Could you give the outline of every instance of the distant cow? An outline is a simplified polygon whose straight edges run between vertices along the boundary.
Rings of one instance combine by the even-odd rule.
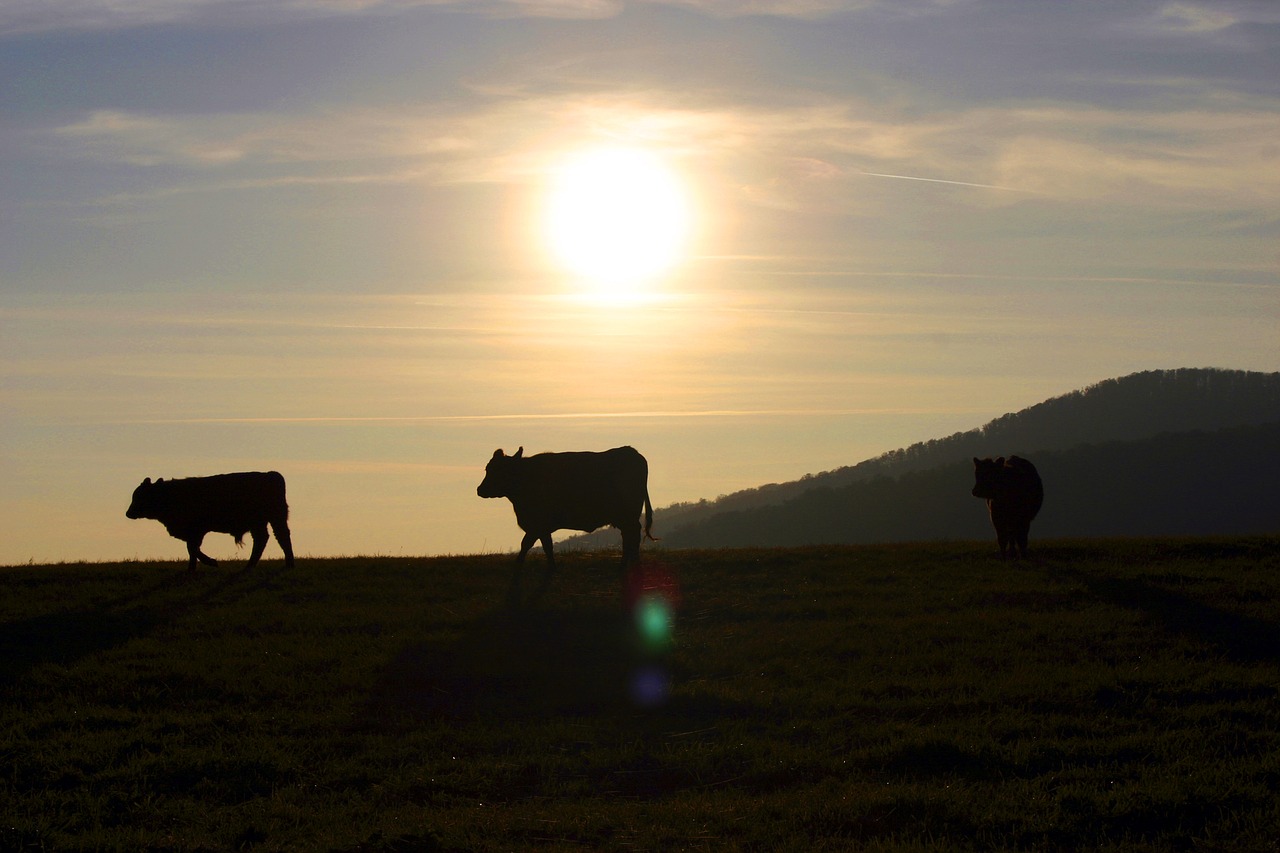
[[[130,519],[147,518],[160,521],[172,537],[185,541],[189,555],[189,569],[194,569],[198,561],[215,567],[218,562],[200,551],[203,536],[211,532],[231,534],[240,546],[246,533],[252,535],[252,548],[247,568],[255,566],[264,551],[268,538],[268,522],[284,553],[286,567],[292,567],[294,562],[290,533],[287,523],[288,513],[284,478],[279,472],[272,471],[236,473],[153,482],[148,477],[134,491],[131,504],[126,514]]]
[[[1003,457],[995,459],[973,459],[975,470],[975,485],[972,490],[972,495],[986,500],[1002,557],[1026,557],[1030,524],[1041,508],[1044,494],[1041,480],[1036,469],[1032,463],[1017,456]]]
[[[522,447],[512,456],[506,456],[501,449],[495,451],[485,470],[485,476],[476,493],[482,498],[508,498],[513,506],[518,524],[525,532],[517,559],[517,574],[512,587],[519,584],[518,568],[535,542],[540,540],[548,563],[543,586],[548,582],[555,566],[551,533],[562,528],[589,532],[606,525],[618,528],[622,534],[624,567],[638,560],[641,537],[640,512],[643,505],[645,520],[643,532],[651,540],[652,510],[647,490],[647,460],[632,447],[626,446],[600,452],[541,453],[525,458]]]

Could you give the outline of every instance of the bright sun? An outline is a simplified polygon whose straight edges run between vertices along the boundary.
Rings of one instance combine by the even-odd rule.
[[[643,150],[631,148],[604,148],[581,152],[567,158],[553,176],[544,222],[547,241],[557,260],[599,294],[622,297],[633,295],[636,286],[665,272],[679,260],[687,240],[691,219],[688,197],[678,177],[660,158]]]

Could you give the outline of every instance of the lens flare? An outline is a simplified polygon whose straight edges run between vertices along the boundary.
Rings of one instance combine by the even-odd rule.
[[[664,563],[647,561],[630,567],[625,580],[625,599],[627,606],[633,610],[646,598],[659,598],[665,600],[667,606],[672,613],[680,606],[680,591],[679,584],[673,572]]]
[[[643,641],[652,650],[660,650],[666,648],[672,641],[673,614],[669,604],[664,596],[656,594],[647,594],[639,600],[633,610],[636,623]]]
[[[671,676],[662,661],[673,646],[674,640],[675,615],[680,603],[680,592],[678,583],[672,572],[662,563],[646,562],[630,567],[626,578],[625,601],[634,620],[641,652],[649,660],[636,671],[631,680],[631,699],[641,707],[652,708],[665,703],[671,692]]]
[[[656,666],[648,666],[639,670],[632,679],[631,688],[631,698],[639,705],[643,707],[654,707],[661,704],[668,698],[671,687],[670,677],[662,667]]]

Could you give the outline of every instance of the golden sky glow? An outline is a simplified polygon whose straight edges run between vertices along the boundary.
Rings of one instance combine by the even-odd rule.
[[[1280,371],[1280,4],[1263,0],[1134,0],[1128,3],[889,0],[621,2],[236,0],[43,0],[0,7],[0,562],[182,556],[161,528],[123,518],[131,491],[142,479],[276,468],[287,476],[298,555],[510,551],[520,540],[507,510],[474,496],[492,450],[589,450],[631,443],[649,458],[655,508],[827,470],[957,431],[1114,376],[1179,366]],[[235,557],[229,537],[208,537],[209,554]]]

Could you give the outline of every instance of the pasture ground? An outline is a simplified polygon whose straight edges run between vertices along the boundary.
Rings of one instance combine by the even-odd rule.
[[[1280,821],[1280,539],[1048,541],[1030,563],[1001,563],[986,542],[779,550],[645,551],[646,567],[678,580],[678,606],[643,633],[623,603],[614,555],[569,554],[547,595],[512,608],[506,600],[510,557],[301,559],[287,572],[280,561],[186,572],[185,562],[0,567],[0,850],[317,850],[350,851],[521,850],[1104,850],[1277,851]]]

